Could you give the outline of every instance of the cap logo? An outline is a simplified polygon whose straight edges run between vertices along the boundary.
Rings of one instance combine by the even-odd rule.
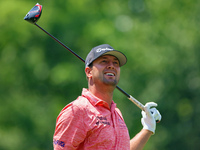
[[[99,48],[95,51],[98,53],[104,51],[112,51],[114,49],[108,48]]]

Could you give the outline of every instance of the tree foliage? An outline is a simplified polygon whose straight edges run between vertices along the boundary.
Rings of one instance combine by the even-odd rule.
[[[153,101],[158,103],[158,108],[162,115],[162,120],[157,126],[156,134],[150,139],[145,148],[147,150],[174,150],[181,149],[188,150],[195,149],[200,146],[199,141],[200,130],[198,125],[200,117],[200,50],[200,33],[199,29],[200,23],[200,2],[183,0],[181,1],[165,1],[153,0],[149,1],[137,0],[76,0],[78,1],[70,0],[65,1],[57,0],[46,1],[40,0],[21,1],[15,0],[0,1],[1,20],[0,25],[1,30],[0,37],[0,99],[1,103],[0,108],[0,149],[5,150],[43,150],[52,149],[52,139],[57,115],[64,106],[79,96],[83,87],[87,87],[87,82],[85,76],[83,63],[35,26],[23,20],[23,18],[30,9],[38,2],[43,5],[43,12],[38,24],[60,40],[82,57],[85,58],[90,49],[95,46],[106,43],[123,52],[127,56],[128,60],[127,64],[121,68],[121,77],[119,86],[144,104],[149,101]],[[120,92],[116,90],[114,96],[114,100],[122,112],[126,123],[129,129],[130,136],[133,137],[142,127],[140,120],[141,117],[140,110],[133,104]]]

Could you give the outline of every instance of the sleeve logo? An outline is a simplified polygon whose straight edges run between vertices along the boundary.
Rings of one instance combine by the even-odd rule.
[[[66,144],[62,141],[54,139],[53,142],[53,144],[58,145],[62,147],[66,146],[64,145]]]

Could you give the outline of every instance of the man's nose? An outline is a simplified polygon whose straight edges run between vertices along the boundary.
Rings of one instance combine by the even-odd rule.
[[[107,68],[110,69],[114,69],[114,65],[113,62],[109,62]]]

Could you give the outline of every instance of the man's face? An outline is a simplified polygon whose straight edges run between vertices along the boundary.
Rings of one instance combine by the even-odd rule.
[[[103,84],[116,86],[119,81],[120,75],[120,71],[119,62],[117,58],[111,55],[105,55],[100,57],[93,62],[92,70],[91,71],[92,79],[94,84]]]

